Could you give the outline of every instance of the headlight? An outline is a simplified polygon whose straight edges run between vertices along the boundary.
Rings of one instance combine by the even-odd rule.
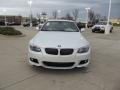
[[[88,52],[89,48],[89,46],[84,46],[86,47],[79,48],[77,52],[78,53],[84,53]]]
[[[34,46],[30,45],[30,50],[37,52],[41,52],[41,51],[40,47],[36,46]]]

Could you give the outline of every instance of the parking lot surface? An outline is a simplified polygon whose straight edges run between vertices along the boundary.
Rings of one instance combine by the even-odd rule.
[[[38,31],[33,28],[14,27],[17,29],[23,32],[24,36],[23,37],[19,37],[7,36],[0,35],[0,90],[120,90],[120,28],[116,27],[114,29],[113,33],[109,35],[107,35],[99,33],[91,33],[90,29],[83,32],[83,34],[87,39],[90,43],[92,48],[92,58],[90,66],[86,69],[82,68],[81,69],[63,70],[56,70],[46,69],[39,67],[30,66],[27,61],[28,57],[27,56],[28,43],[29,41]]]

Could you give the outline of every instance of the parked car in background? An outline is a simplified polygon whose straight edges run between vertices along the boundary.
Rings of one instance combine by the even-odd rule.
[[[104,33],[105,31],[105,30],[107,23],[106,21],[102,21],[96,24],[92,27],[92,32],[100,32]],[[108,26],[110,32],[112,33],[113,27],[112,23],[110,22]]]
[[[86,27],[86,23],[78,22],[77,25],[79,29],[84,28]],[[90,28],[94,26],[94,24],[90,22],[88,22],[87,27]]]
[[[42,29],[42,26],[46,23],[39,23],[36,28],[38,31],[41,27]]]
[[[44,24],[45,23],[40,23],[39,25],[40,29]]]
[[[95,25],[91,22],[88,22],[87,27],[90,28],[94,26]]]
[[[0,26],[5,26],[5,22],[1,21],[0,22]]]
[[[15,22],[8,22],[7,25],[10,26],[15,25]]]
[[[63,20],[50,20],[46,22],[40,30],[38,34],[31,40],[30,39],[29,46],[29,63],[36,66],[41,66],[46,68],[57,69],[71,69],[77,67],[86,67],[89,65],[90,61],[90,47],[89,43],[83,36],[77,26],[74,22],[75,21]],[[81,30],[83,30],[82,28]]]
[[[25,27],[29,27],[30,26],[30,22],[24,22],[23,25]]]
[[[0,24],[0,26],[5,26],[5,22],[1,21]],[[9,25],[9,22],[6,22],[6,25]]]
[[[85,23],[78,22],[77,25],[79,29],[84,28],[85,28]]]
[[[30,26],[30,22],[23,22],[23,26],[25,27],[29,27]],[[36,21],[33,21],[32,24],[35,28],[38,24]]]

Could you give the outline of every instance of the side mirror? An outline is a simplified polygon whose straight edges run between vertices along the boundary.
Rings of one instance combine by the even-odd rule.
[[[85,28],[81,28],[81,30],[79,31],[84,32],[85,30]]]

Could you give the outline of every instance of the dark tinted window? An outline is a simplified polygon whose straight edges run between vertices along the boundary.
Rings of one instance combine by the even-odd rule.
[[[71,32],[78,32],[79,31],[77,27],[74,23],[74,22],[58,21],[48,21],[43,27],[41,31],[58,31]]]

